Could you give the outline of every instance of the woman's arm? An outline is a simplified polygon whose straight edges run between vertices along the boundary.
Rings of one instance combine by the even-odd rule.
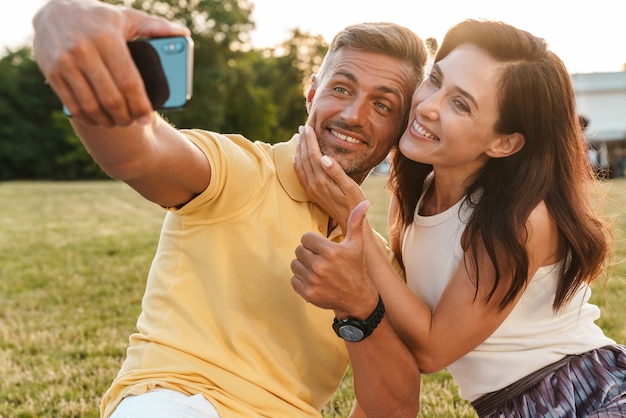
[[[431,308],[416,296],[396,274],[370,227],[364,233],[363,254],[347,254],[340,246],[333,253],[325,253],[311,265],[321,283],[337,282],[337,286],[347,280],[371,280],[384,299],[394,301],[388,309],[388,316],[396,332],[411,351],[422,372],[431,373],[445,368],[488,338],[506,318],[521,295],[511,304],[504,309],[500,309],[500,300],[510,285],[511,275],[503,272],[500,282],[492,298],[487,297],[493,286],[495,277],[493,264],[480,243],[472,244],[478,255],[478,268],[480,272],[480,282],[477,290],[474,262],[468,253],[455,271],[437,304]],[[527,226],[529,233],[527,248],[530,259],[529,278],[533,277],[539,267],[558,261],[558,232],[555,223],[542,202],[531,214]],[[334,161],[331,160],[326,172],[338,188],[351,188],[358,187],[354,182],[350,183]],[[349,193],[344,189],[341,195],[333,192],[333,188],[326,188],[317,198],[322,206]],[[391,243],[396,253],[400,248],[400,236],[392,236]],[[357,262],[364,258],[366,263]]]
[[[404,269],[402,258],[402,243],[405,229],[396,227],[395,223],[400,215],[399,202],[394,196],[391,196],[389,204],[388,215],[388,225],[389,245],[391,250],[394,254],[400,266]]]
[[[373,313],[379,298],[379,292],[367,276],[350,276],[342,275],[342,281],[325,279],[332,276],[332,271],[341,270],[342,266],[333,256],[338,253],[347,258],[352,266],[361,264],[361,271],[365,264],[363,246],[363,232],[370,229],[363,222],[369,202],[365,201],[356,206],[347,224],[347,230],[344,241],[336,244],[317,233],[308,233],[303,236],[301,245],[296,250],[296,259],[292,261],[291,268],[293,272],[292,286],[305,300],[323,308],[332,309],[339,320],[348,318],[363,321]],[[381,321],[370,335],[359,341],[345,341],[350,357],[354,374],[355,392],[360,408],[368,418],[396,416],[416,416],[419,408],[420,372],[411,353],[402,341],[398,338],[385,313]],[[318,265],[323,268],[330,267],[331,271],[318,275],[311,266]],[[392,307],[396,302],[390,298],[386,303],[383,295],[383,305]],[[327,259],[335,260],[328,264],[318,262]]]

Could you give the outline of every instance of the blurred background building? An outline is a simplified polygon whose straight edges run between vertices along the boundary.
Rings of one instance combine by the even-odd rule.
[[[584,132],[588,144],[590,158],[596,158],[591,164],[597,164],[599,174],[609,177],[624,177],[624,164],[626,145],[626,71],[620,72],[571,74],[576,97],[577,106],[580,114],[587,122]]]

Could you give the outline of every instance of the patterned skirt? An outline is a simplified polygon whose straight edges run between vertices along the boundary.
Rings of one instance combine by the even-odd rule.
[[[612,345],[577,355],[570,355],[498,391],[486,394],[471,403],[481,418],[571,418],[585,417],[594,418],[604,417],[609,418],[626,417],[626,346]]]

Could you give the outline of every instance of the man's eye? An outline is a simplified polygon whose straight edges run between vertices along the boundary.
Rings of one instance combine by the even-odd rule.
[[[383,103],[377,102],[376,105],[379,109],[387,111],[391,110],[390,109],[388,106]]]

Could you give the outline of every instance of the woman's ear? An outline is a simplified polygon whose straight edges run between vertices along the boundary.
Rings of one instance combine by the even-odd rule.
[[[502,158],[510,156],[516,153],[523,148],[525,142],[525,138],[523,134],[517,132],[499,138],[494,142],[493,146],[486,151],[487,155],[492,158]]]

